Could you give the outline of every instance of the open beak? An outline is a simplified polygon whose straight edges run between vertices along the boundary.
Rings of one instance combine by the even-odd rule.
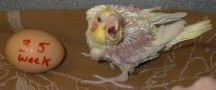
[[[116,22],[116,25],[107,27],[107,33],[110,40],[115,40],[116,39],[119,28],[118,29],[118,24]]]
[[[120,24],[117,18],[115,16],[114,18],[110,18],[110,20],[107,20],[107,22],[105,28],[106,26],[105,30],[106,28],[106,33],[108,37],[108,38],[110,41],[114,41],[118,39],[119,28],[119,24]]]

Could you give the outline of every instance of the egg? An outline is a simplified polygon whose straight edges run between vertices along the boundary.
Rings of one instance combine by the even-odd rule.
[[[22,30],[16,33],[11,37],[9,39],[7,43],[6,44],[5,51],[5,55],[8,61],[17,69],[24,72],[31,73],[40,73],[45,72],[54,68],[62,62],[65,55],[65,53],[63,45],[53,36],[52,35],[40,30],[37,30],[30,29],[26,30]]]

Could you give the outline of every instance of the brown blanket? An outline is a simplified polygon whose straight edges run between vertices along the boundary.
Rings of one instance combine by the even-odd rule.
[[[0,56],[0,90],[67,90],[119,90],[124,88],[117,87],[111,84],[95,85],[84,83],[83,80],[94,80],[93,74],[97,74],[106,77],[112,77],[120,74],[120,70],[116,68],[116,69],[112,71],[108,63],[98,63],[82,56],[81,53],[84,52],[88,52],[88,48],[86,43],[84,34],[87,27],[87,23],[85,19],[85,10],[40,10],[38,11],[21,11],[21,20],[22,24],[25,29],[36,29],[43,30],[53,35],[61,41],[64,45],[67,51],[66,57],[63,63],[56,68],[48,72],[40,74],[29,74],[23,73],[18,71],[9,64],[6,59],[1,60]],[[216,35],[215,31],[216,21],[216,15],[207,13],[187,11],[189,16],[185,17],[189,24],[203,19],[207,16],[211,20],[213,25],[213,29],[209,32],[194,40],[187,41],[179,44],[175,46],[172,50],[162,53],[160,57],[147,63],[140,65],[137,69],[135,73],[129,76],[129,80],[123,84],[130,85],[137,89],[161,90],[165,90],[174,86],[175,85],[189,85],[200,77],[205,76],[211,76],[216,77],[216,40]],[[9,23],[6,16],[6,12],[0,12],[0,54],[4,54],[4,48],[7,41],[9,37],[15,33]]]

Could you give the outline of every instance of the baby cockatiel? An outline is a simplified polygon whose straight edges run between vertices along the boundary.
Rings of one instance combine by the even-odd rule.
[[[212,28],[209,20],[204,20],[191,25],[186,25],[186,23],[183,19],[187,14],[183,12],[172,13],[152,12],[161,8],[153,8],[140,10],[140,9],[131,6],[125,7],[126,6],[110,5],[99,5],[88,10],[87,13],[88,28],[86,32],[87,43],[90,48],[90,54],[83,53],[83,55],[91,57],[94,60],[105,60],[120,68],[122,74],[116,77],[110,78],[103,78],[96,75],[94,76],[102,80],[98,81],[91,81],[94,83],[101,83],[110,82],[112,83],[121,81],[122,82],[128,80],[128,74],[133,72],[136,66],[142,63],[155,58],[159,56],[159,51],[163,50],[167,50],[174,45],[182,41],[183,41],[195,38],[208,31]]]

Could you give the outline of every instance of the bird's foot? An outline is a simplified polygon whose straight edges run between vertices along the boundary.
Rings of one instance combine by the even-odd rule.
[[[123,82],[127,80],[128,78],[128,73],[123,73],[120,75],[115,77],[109,78],[105,78],[98,75],[94,75],[95,78],[100,79],[98,81],[90,80],[86,80],[83,82],[87,83],[94,84],[99,84],[110,83],[116,86],[124,88],[133,88],[133,86],[127,85],[121,83],[119,82]]]

